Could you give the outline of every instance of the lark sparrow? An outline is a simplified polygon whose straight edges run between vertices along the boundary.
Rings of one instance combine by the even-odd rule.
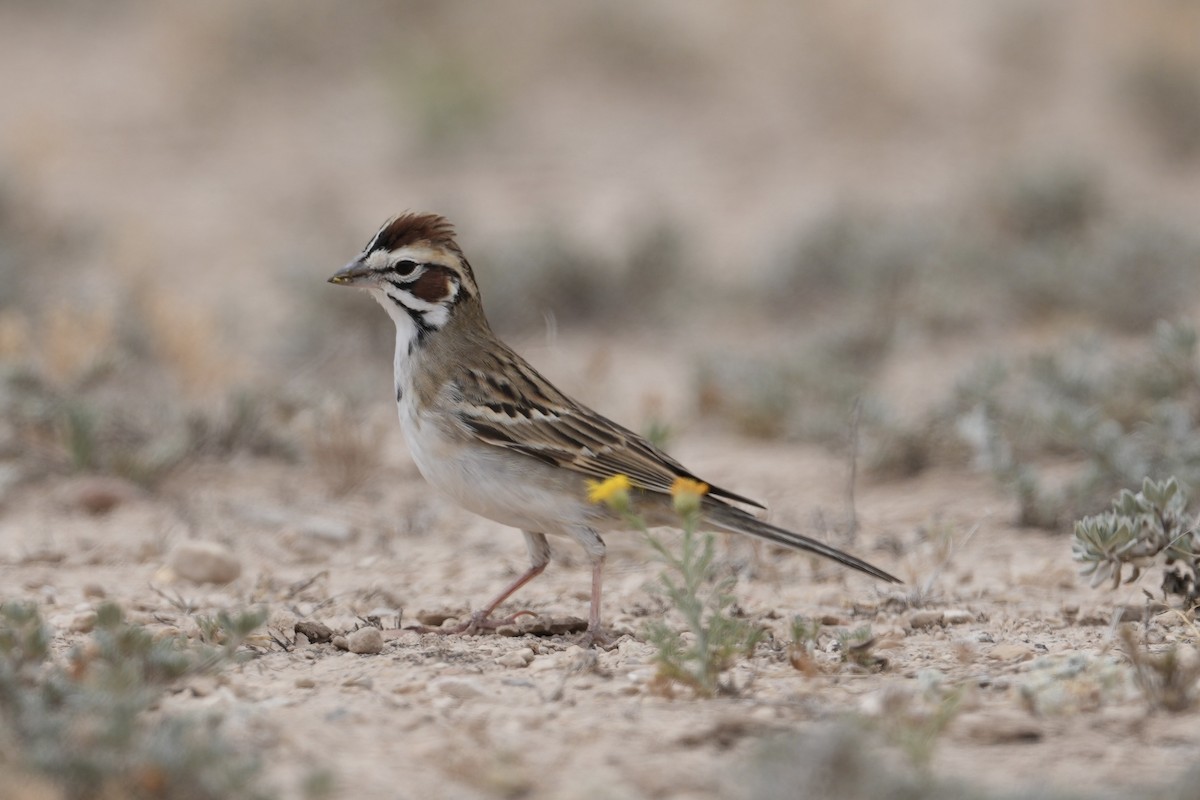
[[[331,277],[330,283],[368,289],[396,324],[395,393],[402,429],[416,466],[427,480],[465,508],[487,518],[523,531],[532,566],[461,626],[440,632],[473,632],[512,620],[492,620],[491,615],[503,601],[545,569],[552,555],[546,535],[567,536],[583,548],[592,563],[593,573],[587,637],[590,642],[601,635],[601,587],[606,548],[600,533],[629,527],[622,515],[605,504],[589,502],[588,483],[624,474],[632,482],[632,505],[651,526],[679,524],[669,491],[677,478],[698,479],[680,463],[638,435],[564,395],[493,334],[485,316],[477,283],[449,222],[436,214],[405,214],[387,221],[354,260]],[[821,555],[885,581],[900,582],[894,576],[860,559],[805,536],[763,522],[731,503],[762,508],[761,504],[713,485],[701,499],[701,519],[712,528],[748,534],[774,543]]]

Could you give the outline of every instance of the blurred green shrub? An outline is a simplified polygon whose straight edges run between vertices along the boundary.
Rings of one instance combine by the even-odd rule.
[[[223,644],[190,644],[180,639],[156,639],[143,629],[125,621],[119,608],[110,604],[98,608],[95,634],[85,643],[75,647],[61,664],[52,654],[52,637],[33,604],[7,603],[0,605],[0,763],[15,765],[15,771],[41,775],[66,798],[189,798],[195,800],[269,797],[261,782],[259,758],[227,737],[216,715],[174,715],[153,712],[166,692],[181,678],[218,669],[241,657],[239,648],[245,637],[265,620],[263,612],[221,615],[217,621]]]

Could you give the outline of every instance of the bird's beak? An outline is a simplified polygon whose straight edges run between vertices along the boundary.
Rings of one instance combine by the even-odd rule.
[[[374,271],[366,267],[359,258],[344,266],[327,280],[331,283],[346,286],[365,286],[374,284]]]

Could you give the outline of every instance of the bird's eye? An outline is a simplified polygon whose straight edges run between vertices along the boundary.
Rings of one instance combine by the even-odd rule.
[[[416,262],[409,260],[402,260],[395,263],[391,268],[400,276],[408,276],[414,272],[418,265]]]

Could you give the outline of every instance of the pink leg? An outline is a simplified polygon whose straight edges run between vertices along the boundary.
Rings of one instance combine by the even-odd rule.
[[[612,643],[612,637],[601,629],[601,604],[604,557],[594,560],[593,569],[591,599],[588,628],[582,637],[580,644],[585,647],[590,647],[595,645],[606,646]]]
[[[407,628],[422,633],[453,634],[474,633],[484,630],[494,630],[502,626],[512,624],[519,616],[532,615],[533,611],[523,610],[502,619],[493,620],[489,617],[495,610],[500,605],[519,589],[545,570],[547,564],[540,564],[531,567],[507,587],[490,603],[481,611],[474,612],[466,622],[451,628],[436,628],[420,625]]]
[[[490,615],[515,592],[544,571],[550,559],[550,549],[545,536],[539,533],[525,531],[524,533],[532,561],[531,567],[503,590],[498,596],[481,611],[473,613],[467,621],[452,628],[433,628],[426,626],[410,626],[409,630],[414,630],[421,633],[451,634],[476,633],[482,630],[494,630],[502,626],[511,624],[519,617],[525,615],[534,615],[532,611],[524,610],[499,620],[490,620]]]
[[[532,565],[528,570],[503,590],[480,614],[480,620],[487,619],[495,610],[501,604],[524,585],[542,573],[546,569],[546,564]],[[518,616],[533,613],[525,611],[513,616]],[[507,622],[497,624],[509,624]]]

